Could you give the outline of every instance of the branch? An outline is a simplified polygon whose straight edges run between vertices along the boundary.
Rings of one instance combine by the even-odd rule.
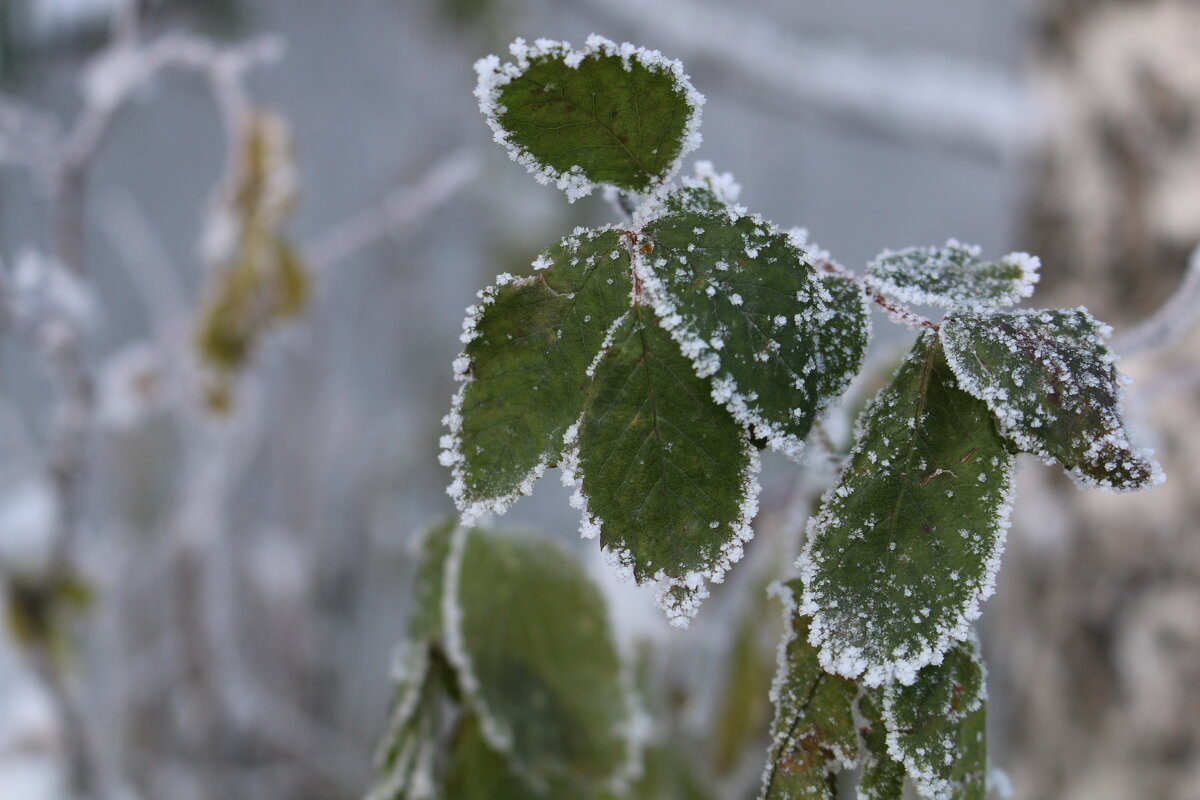
[[[320,272],[347,259],[379,239],[395,236],[424,219],[478,176],[481,166],[479,155],[474,150],[460,149],[441,158],[414,184],[398,188],[376,208],[368,209],[318,236],[303,248],[314,271]]]
[[[1178,342],[1193,328],[1200,316],[1200,244],[1192,252],[1187,271],[1179,287],[1160,307],[1155,313],[1131,330],[1117,337],[1112,344],[1113,351],[1126,355],[1167,347]]]
[[[991,158],[1005,159],[1021,151],[1034,133],[1026,95],[1012,78],[982,64],[929,53],[883,54],[853,42],[796,39],[782,31],[778,22],[752,12],[743,4],[731,7],[692,0],[585,0],[598,11],[642,30],[650,29],[683,58],[714,61],[753,86],[761,86],[780,96],[789,106],[821,112],[896,138],[933,142]]]
[[[940,328],[938,324],[897,303],[889,300],[879,293],[873,290],[864,280],[835,262],[828,260],[818,260],[815,265],[824,271],[838,275],[858,285],[875,305],[897,323],[914,330],[925,328],[936,330]]]

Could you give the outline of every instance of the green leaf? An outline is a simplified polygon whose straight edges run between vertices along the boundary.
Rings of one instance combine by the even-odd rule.
[[[916,247],[895,251],[886,250],[868,265],[866,276],[868,286],[875,292],[905,305],[930,305],[955,310],[985,310],[1012,305],[1031,295],[1039,277],[1040,260],[1025,253],[1012,253],[995,262],[986,262],[980,259],[980,248],[949,240],[944,247]]]
[[[819,513],[809,521],[808,541],[800,563],[805,587],[802,610],[813,616],[811,641],[821,648],[821,662],[826,669],[876,686],[896,680],[910,683],[920,668],[935,661],[969,630],[968,623],[978,615],[980,602],[992,593],[1011,503],[1013,455],[995,430],[991,414],[982,402],[957,389],[935,332],[923,333],[890,384],[881,391],[867,411],[841,482],[824,495]]]
[[[418,800],[424,796],[421,787],[432,783],[438,736],[438,709],[441,699],[440,687],[433,669],[431,648],[427,644],[408,642],[401,651],[394,696],[385,734],[376,753],[377,777],[365,800]]]
[[[454,736],[450,757],[445,776],[445,798],[457,800],[552,800],[553,796],[548,790],[535,790],[514,773],[504,756],[491,747],[481,732],[479,722],[475,717],[464,719]]]
[[[476,96],[498,143],[505,144],[511,157],[530,171],[540,183],[555,182],[572,201],[591,192],[596,184],[607,184],[632,192],[647,192],[675,173],[684,154],[697,147],[702,96],[692,87],[680,63],[663,57],[660,53],[615,43],[593,34],[581,50],[572,50],[568,43],[538,39],[532,46],[519,39],[509,48],[515,61],[502,64],[496,55],[481,59],[475,66],[479,79]]]
[[[455,680],[439,648],[443,633],[442,617],[444,578],[455,537],[462,535],[455,519],[451,516],[422,533],[405,641],[400,647],[394,668],[395,684],[386,730],[376,754],[378,777],[366,800],[419,800],[422,796],[421,787],[432,780],[433,762],[438,743],[439,711],[445,696],[457,696]]]
[[[1162,472],[1149,455],[1134,448],[1123,420],[1121,378],[1115,367],[1116,358],[1104,342],[1109,330],[1081,308],[984,314],[961,314],[948,317],[942,329],[947,358],[963,390],[984,401],[995,415],[1001,432],[1023,451],[1062,464],[1069,474],[1084,485],[1109,489],[1140,489],[1162,481]]]
[[[481,302],[469,308],[463,335],[465,351],[455,362],[456,377],[464,382],[445,421],[451,433],[443,437],[441,463],[452,468],[454,480],[449,490],[467,525],[485,511],[502,512],[520,495],[528,494],[537,478],[561,457],[564,431],[579,419],[591,380],[591,366],[603,348],[608,330],[628,309],[631,290],[630,257],[618,230],[578,231],[538,256],[533,276],[521,278],[501,274],[495,286],[480,292]]]
[[[417,570],[414,583],[413,598],[408,620],[406,635],[409,640],[415,642],[427,642],[440,638],[442,630],[441,612],[443,601],[443,587],[447,561],[457,526],[457,519],[449,517],[436,524],[422,534]]]
[[[977,642],[973,637],[948,651],[942,663],[922,668],[912,686],[892,685],[885,690],[882,710],[888,733],[888,749],[893,758],[901,760],[922,796],[935,800],[984,800],[986,793],[987,763],[985,730],[986,714],[985,674]]]
[[[702,767],[694,761],[686,751],[686,742],[676,740],[646,749],[642,773],[632,785],[629,792],[620,796],[629,800],[716,800],[713,789],[713,780],[706,775]]]
[[[862,737],[865,753],[857,793],[858,800],[902,800],[906,773],[903,763],[895,759],[888,753],[886,728],[880,710],[883,703],[882,692],[877,689],[865,691],[859,698],[860,715],[867,724],[862,730]]]
[[[577,474],[583,485],[573,502],[584,512],[583,535],[600,534],[602,545],[621,568],[638,580],[662,582],[659,602],[675,625],[685,626],[707,593],[705,580],[720,581],[731,564],[742,558],[742,544],[752,536],[750,524],[757,507],[757,455],[737,423],[710,398],[708,383],[699,378],[647,306],[637,304],[615,332],[611,347],[598,364],[578,436],[577,462],[564,467],[567,479]]]
[[[793,581],[780,587],[787,630],[771,695],[775,705],[775,716],[771,726],[772,741],[760,796],[761,800],[789,800],[793,798],[837,798],[835,773],[854,766],[859,748],[852,706],[859,689],[855,682],[823,671],[819,662],[817,649],[808,643],[809,619],[797,611],[796,596],[800,591],[799,582]]]
[[[662,321],[700,376],[712,380],[712,396],[773,449],[797,459],[814,420],[847,386],[860,367],[867,343],[869,319],[864,295],[847,280],[817,271],[804,253],[762,219],[728,207],[715,211],[712,194],[690,187],[667,199],[665,213],[645,224],[634,264],[643,289]]]
[[[632,746],[627,735],[633,711],[623,683],[622,668],[610,631],[604,599],[577,561],[549,540],[470,529],[461,534],[461,558],[451,561],[447,576],[446,597],[447,652],[471,708],[479,715],[484,735],[491,746],[505,754],[516,772],[533,785],[559,781],[601,782],[615,778],[626,768]]]

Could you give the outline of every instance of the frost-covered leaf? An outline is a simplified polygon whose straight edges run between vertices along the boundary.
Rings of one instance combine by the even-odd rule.
[[[929,330],[920,337],[889,386],[883,389],[868,409],[840,483],[825,494],[819,514],[809,521],[808,540],[800,565],[805,587],[802,611],[813,615],[811,641],[820,647],[824,668],[875,686],[892,681],[911,682],[920,668],[934,661],[968,631],[968,622],[978,616],[980,602],[992,592],[1011,504],[1013,456],[997,432],[987,405],[957,388],[936,333]]]
[[[906,305],[930,305],[955,310],[984,310],[1012,305],[1031,295],[1038,280],[1040,263],[1037,258],[1025,253],[1011,253],[994,262],[985,262],[980,257],[980,248],[950,240],[942,247],[914,247],[896,251],[885,251],[867,266],[867,283],[873,291]]]
[[[406,634],[408,639],[415,642],[430,641],[440,637],[442,629],[441,614],[446,563],[457,526],[457,520],[451,517],[434,525],[421,536],[420,552]]]
[[[723,205],[706,189],[686,188],[665,199],[663,214],[645,224],[634,264],[643,289],[662,322],[701,376],[712,380],[712,396],[773,449],[797,458],[814,420],[831,401],[842,393],[860,366],[867,343],[869,319],[864,294],[845,279],[817,271],[792,241],[760,218]]]
[[[963,390],[984,401],[995,415],[1001,432],[1020,449],[1050,462],[1057,461],[1077,480],[1089,486],[1113,489],[1142,489],[1160,481],[1163,475],[1155,461],[1132,445],[1122,415],[1121,377],[1115,367],[1116,358],[1104,342],[1109,329],[1081,308],[982,314],[961,314],[949,316],[942,329],[947,358]]]
[[[470,307],[464,325],[465,352],[455,361],[456,378],[464,382],[445,421],[451,433],[443,438],[442,464],[452,467],[454,479],[449,491],[468,524],[483,511],[503,512],[519,495],[528,494],[539,475],[561,457],[564,431],[579,419],[591,378],[591,367],[603,347],[611,326],[628,310],[631,290],[630,257],[617,230],[588,231],[581,228],[539,256],[532,276],[521,278],[501,274],[495,286],[481,292],[479,304]]]
[[[772,740],[760,796],[761,800],[790,800],[802,798],[837,798],[835,773],[854,766],[858,749],[858,740],[852,707],[859,688],[855,682],[824,671],[819,663],[817,649],[808,643],[809,619],[798,612],[795,598],[801,590],[798,580],[781,587],[779,594],[783,602],[787,630],[780,649],[778,669],[771,691],[776,713],[771,726]]]
[[[517,773],[535,785],[548,781],[605,781],[619,774],[628,762],[630,746],[627,734],[633,711],[622,680],[622,669],[610,630],[603,596],[576,561],[552,542],[538,538],[470,529],[463,532],[456,546],[462,548],[460,558],[451,558],[447,575],[445,616],[447,651],[470,707],[478,714],[487,743],[505,755]]]
[[[386,729],[376,755],[378,777],[366,800],[432,800],[433,761],[438,745],[438,712],[444,696],[455,692],[454,679],[438,647],[441,639],[444,576],[454,537],[460,534],[455,518],[447,518],[422,534],[405,642],[400,646],[393,672],[394,682],[393,697]]]
[[[646,192],[673,174],[684,154],[698,146],[701,96],[692,86],[680,63],[657,53],[592,35],[582,49],[574,51],[568,43],[540,39],[530,45],[519,39],[509,47],[514,61],[503,63],[494,54],[475,63],[479,79],[476,96],[498,143],[505,144],[512,158],[526,167],[542,183],[555,182],[572,200],[590,193],[597,184],[608,184],[632,192]]]
[[[882,690],[865,690],[859,699],[859,712],[866,725],[862,730],[862,739],[865,752],[857,792],[858,800],[902,800],[906,774],[904,764],[890,756],[887,747],[887,733],[881,710],[883,702]]]
[[[536,789],[513,772],[504,756],[491,747],[481,732],[479,722],[475,717],[464,719],[455,733],[451,746],[451,753],[444,778],[445,790],[441,797],[456,800],[551,800],[555,797],[548,788]]]
[[[385,733],[376,754],[377,777],[365,800],[433,800],[433,775],[438,736],[437,710],[441,701],[441,690],[429,646],[410,642],[402,648],[398,662],[393,701]]]
[[[611,347],[599,362],[578,435],[578,460],[567,469],[567,477],[579,476],[583,485],[573,501],[584,513],[583,535],[600,534],[602,545],[621,568],[637,580],[662,582],[659,601],[674,624],[686,625],[707,593],[706,580],[720,581],[731,564],[741,558],[743,543],[752,537],[750,523],[757,509],[757,454],[734,419],[710,398],[708,382],[699,378],[647,305],[637,305],[615,332]]]
[[[903,762],[918,791],[931,800],[984,800],[986,793],[987,763],[985,731],[986,711],[985,673],[977,641],[972,637],[948,650],[942,664],[923,667],[912,685],[890,685],[884,692],[883,715],[887,731],[888,750],[892,757]]]

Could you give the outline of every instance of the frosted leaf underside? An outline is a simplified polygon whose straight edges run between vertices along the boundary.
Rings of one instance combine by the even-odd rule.
[[[883,699],[881,690],[866,690],[859,699],[859,712],[866,726],[863,730],[862,740],[865,752],[857,792],[858,800],[902,800],[906,774],[904,764],[890,756],[887,747],[887,733],[882,714]]]
[[[511,154],[544,181],[556,179],[571,199],[589,192],[591,184],[607,184],[635,192],[644,192],[668,177],[676,168],[682,153],[696,145],[699,107],[703,100],[693,89],[678,62],[667,60],[657,53],[592,37],[585,48],[576,52],[566,43],[539,40],[529,47],[519,40],[512,49],[516,62],[502,65],[494,56],[477,64],[481,84],[477,92],[483,109],[497,133],[497,139],[508,146]]]
[[[800,800],[804,798],[837,798],[834,777],[839,770],[853,766],[858,748],[858,740],[852,707],[859,688],[853,681],[825,672],[819,664],[817,650],[808,643],[809,619],[795,612],[795,602],[785,602],[787,640],[772,691],[775,704],[775,716],[771,726],[771,744],[760,796],[761,800]],[[799,582],[792,582],[783,591],[799,594]]]
[[[699,378],[647,306],[638,304],[615,332],[611,347],[599,362],[579,434],[579,465],[587,512],[598,525],[602,544],[638,582],[665,581],[661,603],[675,623],[687,622],[706,593],[705,580],[719,580],[730,564],[741,558],[743,541],[748,540],[758,486],[750,470],[756,463],[739,424],[711,399],[707,382]]]
[[[976,640],[957,643],[946,655],[942,663],[925,667],[911,686],[896,685],[888,687],[884,694],[883,713],[888,731],[888,748],[892,757],[901,760],[922,796],[935,800],[984,800],[986,793],[987,764],[985,731],[986,713],[985,675]]]
[[[1013,456],[996,432],[990,412],[982,402],[957,389],[935,332],[923,333],[891,382],[872,402],[840,483],[825,495],[819,513],[809,522],[809,539],[800,564],[805,587],[803,610],[814,615],[811,640],[821,648],[821,663],[828,669],[875,686],[895,680],[911,682],[917,669],[933,661],[968,631],[967,623],[978,615],[978,604],[992,592],[1011,502]]]
[[[889,298],[908,305],[931,305],[954,310],[982,310],[1012,305],[1031,295],[1038,278],[1039,261],[1026,253],[1009,254],[994,262],[982,261],[978,247],[964,245],[952,240],[942,247],[916,247],[884,252],[867,266],[867,284],[875,291]]]
[[[712,381],[714,398],[774,449],[797,457],[814,420],[831,401],[842,393],[861,364],[868,338],[868,316],[862,293],[847,280],[817,271],[791,241],[759,218],[720,206],[709,192],[687,189],[667,201],[665,213],[645,225],[636,263],[643,286],[663,322],[700,375]]]
[[[561,456],[563,432],[579,418],[591,379],[587,370],[601,349],[608,329],[628,307],[631,289],[630,258],[617,230],[581,231],[545,251],[534,264],[542,267],[525,279],[502,276],[496,287],[483,293],[481,303],[468,310],[464,353],[455,366],[464,382],[456,409],[447,419],[451,430],[443,460],[454,469],[455,483],[450,489],[460,510],[470,517],[482,510],[502,511],[513,496],[528,492],[534,479]]]
[[[1132,445],[1122,415],[1122,392],[1114,356],[1104,342],[1103,327],[1082,308],[983,314],[951,315],[942,327],[947,356],[962,389],[984,401],[995,415],[1000,429],[1020,450],[1061,463],[1068,472],[1086,484],[1103,488],[1142,489],[1161,479],[1158,465]]]

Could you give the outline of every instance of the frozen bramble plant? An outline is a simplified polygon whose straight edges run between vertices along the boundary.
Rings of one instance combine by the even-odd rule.
[[[603,229],[578,229],[538,255],[528,276],[501,275],[468,310],[442,461],[454,473],[450,491],[467,525],[486,512],[502,512],[554,464],[573,485],[584,537],[598,536],[612,563],[639,583],[655,582],[669,620],[685,626],[708,591],[741,556],[757,506],[758,450],[768,448],[800,461],[813,424],[859,372],[868,343],[870,303],[919,332],[912,351],[857,422],[856,440],[839,478],[808,525],[797,580],[778,588],[790,616],[772,696],[777,708],[763,798],[835,796],[835,772],[859,764],[864,797],[900,797],[906,775],[928,798],[983,797],[987,763],[983,743],[984,673],[970,625],[993,588],[1012,502],[1014,457],[1023,451],[1062,465],[1082,486],[1139,490],[1162,479],[1156,463],[1132,445],[1121,412],[1121,380],[1105,340],[1109,330],[1083,310],[1003,310],[1033,293],[1038,259],[1018,252],[990,262],[960,243],[883,253],[858,277],[741,205],[733,179],[700,162],[693,177],[677,177],[681,159],[698,145],[701,98],[676,60],[593,36],[580,51],[556,41],[515,42],[509,63],[492,56],[478,62],[478,99],[497,140],[542,183],[554,182],[572,201],[602,187],[628,215]],[[947,310],[940,323],[923,318],[908,307],[919,304]]]

